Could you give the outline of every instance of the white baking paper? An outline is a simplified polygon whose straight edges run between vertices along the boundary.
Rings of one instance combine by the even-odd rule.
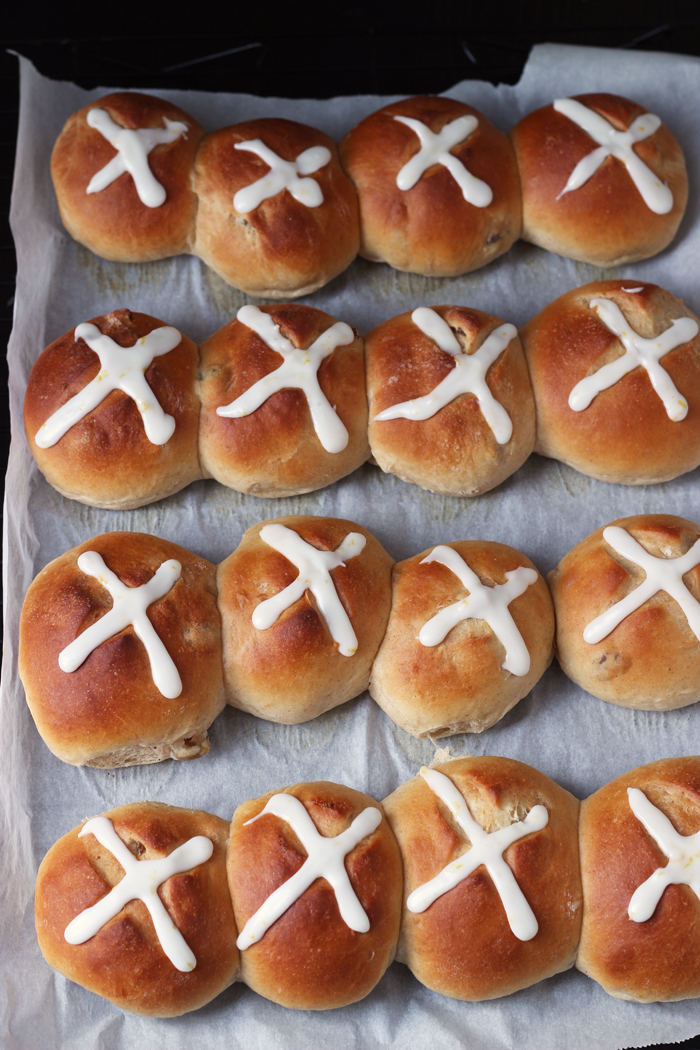
[[[289,512],[334,515],[362,522],[398,560],[442,542],[482,536],[523,549],[545,573],[578,541],[605,522],[632,513],[662,511],[700,520],[699,471],[662,486],[631,488],[601,484],[537,455],[495,491],[473,500],[434,496],[369,466],[325,490],[296,498],[268,501],[236,494],[208,480],[155,505],[129,512],[99,511],[62,498],[43,480],[28,451],[22,428],[22,404],[29,368],[46,344],[79,322],[122,306],[151,313],[200,340],[228,321],[246,297],[225,285],[196,258],[182,257],[147,265],[106,263],[72,241],[61,226],[49,174],[51,148],[68,114],[104,93],[48,80],[22,58],[20,127],[11,217],[19,258],[15,322],[9,347],[12,444],[7,480],[4,541],[5,644],[0,702],[2,853],[0,860],[0,1042],[7,1048],[166,1048],[170,1050],[341,1047],[488,1048],[595,1050],[684,1039],[700,1032],[699,1002],[644,1006],[613,1000],[585,976],[573,970],[510,997],[478,1004],[455,1002],[425,990],[403,966],[395,964],[365,1002],[322,1014],[286,1011],[237,984],[206,1008],[176,1020],[155,1020],[132,1017],[59,976],[43,961],[34,936],[32,898],[37,864],[54,841],[83,819],[128,801],[149,799],[208,810],[228,819],[238,803],[272,789],[303,780],[329,779],[350,785],[381,799],[433,758],[434,746],[395,727],[367,694],[305,725],[284,727],[227,709],[212,726],[210,755],[199,760],[109,771],[72,768],[55,759],[38,737],[24,700],[16,669],[19,612],[24,594],[34,575],[51,559],[94,535],[114,528],[151,532],[189,547],[216,563],[233,551],[248,525]],[[654,260],[604,272],[521,243],[488,268],[458,279],[428,279],[360,261],[307,301],[366,331],[386,318],[418,305],[471,304],[520,326],[558,294],[601,276],[657,281],[700,311],[700,223],[698,218],[700,60],[679,56],[547,45],[534,48],[518,86],[497,86],[474,81],[458,84],[447,94],[476,106],[505,132],[527,112],[559,96],[600,89],[634,98],[662,117],[687,151],[691,188],[689,208],[674,244]],[[603,703],[574,687],[554,664],[531,694],[489,732],[448,740],[455,752],[515,757],[539,768],[581,798],[638,763],[698,751],[700,706],[668,713],[634,712]],[[283,116],[317,125],[336,139],[389,98],[367,97],[306,101],[162,91],[210,129],[257,116]]]

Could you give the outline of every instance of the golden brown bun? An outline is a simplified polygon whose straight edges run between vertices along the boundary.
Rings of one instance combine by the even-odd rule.
[[[598,480],[634,485],[670,480],[700,465],[700,335],[662,357],[660,363],[689,405],[685,419],[672,422],[659,395],[654,391],[647,370],[639,366],[596,396],[587,408],[577,412],[569,407],[568,398],[578,382],[626,352],[622,343],[588,304],[595,297],[607,298],[617,305],[635,332],[650,340],[668,329],[675,318],[697,318],[682,301],[655,285],[631,280],[593,282],[567,293],[545,307],[520,333],[528,363],[537,411],[537,443],[534,451],[561,461]],[[631,294],[624,289],[642,289]]]
[[[553,655],[554,614],[547,584],[541,576],[507,607],[530,653],[530,670],[522,677],[502,668],[506,649],[483,619],[466,619],[453,628],[439,645],[425,646],[417,638],[422,627],[441,609],[466,597],[468,592],[451,569],[435,561],[424,565],[420,562],[436,548],[430,548],[394,566],[391,613],[385,636],[372,669],[369,690],[375,700],[395,723],[416,737],[439,737],[462,732],[480,732],[492,726],[532,689],[550,663]],[[520,566],[536,568],[524,554],[503,544],[487,541],[465,541],[448,543],[487,586],[506,584],[506,574]]]
[[[487,383],[495,399],[503,405],[513,424],[513,436],[503,446],[498,443],[473,394],[461,395],[427,420],[398,419],[370,422],[369,437],[372,455],[382,469],[433,492],[454,496],[472,496],[493,488],[520,467],[533,450],[535,441],[535,412],[529,376],[520,341],[517,335],[488,370]],[[365,337],[370,420],[391,405],[429,394],[454,367],[452,355],[440,349],[412,320],[410,311],[380,324]],[[473,353],[503,321],[488,314],[464,307],[432,307],[449,325],[464,351]]]
[[[206,1004],[236,979],[240,956],[235,944],[237,934],[226,879],[226,850],[229,831],[228,822],[202,811],[178,808],[151,801],[124,805],[106,813],[120,838],[141,862],[166,856],[190,839],[201,834],[211,840],[215,849],[209,860],[160,884],[159,896],[196,959],[195,969],[181,973],[165,954],[145,905],[141,900],[132,900],[92,938],[80,945],[69,944],[64,937],[65,928],[80,913],[106,895],[125,875],[113,854],[90,833],[79,839],[80,826],[62,837],[47,853],[39,869],[35,900],[36,929],[40,947],[47,962],[64,976],[134,1014],[159,1017],[177,1016]]]
[[[362,999],[372,990],[394,958],[401,916],[402,869],[398,846],[384,816],[380,825],[345,856],[345,867],[352,887],[371,924],[368,933],[353,932],[341,917],[332,887],[324,878],[318,878],[264,934],[261,940],[241,952],[241,979],[262,996],[289,1008],[319,1010],[344,1006]],[[272,795],[284,792],[301,800],[321,836],[334,837],[343,833],[366,807],[382,808],[373,798],[350,788],[326,782],[297,784],[240,805],[233,816],[227,863],[229,885],[239,931],[269,896],[304,864],[307,853],[289,824],[270,813],[246,827],[244,823],[258,815]]]
[[[581,870],[585,903],[580,945],[576,966],[616,998],[641,1002],[676,1001],[700,996],[700,901],[687,885],[670,885],[665,889],[651,918],[644,922],[630,920],[627,909],[636,889],[669,861],[631,809],[626,789],[636,787],[668,818],[676,831],[686,837],[700,830],[700,758],[694,757],[665,759],[639,767],[605,785],[581,804],[580,825]]]
[[[368,116],[345,136],[340,144],[341,161],[357,188],[360,203],[361,255],[372,261],[387,262],[395,269],[435,276],[454,276],[482,267],[508,250],[521,233],[521,202],[519,178],[513,151],[508,139],[478,111],[456,100],[439,97],[416,97],[393,103]],[[472,134],[450,151],[473,176],[486,182],[493,192],[493,201],[485,208],[467,203],[457,182],[443,164],[432,165],[410,190],[400,190],[395,183],[398,173],[421,148],[415,131],[393,118],[402,115],[422,121],[436,135],[445,125],[465,115],[475,116],[480,123]]]
[[[456,758],[433,766],[451,779],[466,801],[472,817],[490,834],[524,818],[535,805],[544,805],[548,812],[548,824],[506,848],[503,855],[538,922],[538,933],[528,941],[520,941],[510,929],[501,899],[484,865],[437,899],[422,913],[412,913],[405,907],[408,896],[419,886],[434,878],[443,868],[464,853],[465,835],[448,808],[418,775],[383,800],[387,818],[397,838],[404,866],[404,908],[397,960],[406,964],[421,983],[440,994],[472,1002],[510,994],[573,966],[581,922],[582,899],[577,838],[578,800],[542,773],[519,762],[499,757]]]
[[[217,579],[222,622],[225,688],[229,704],[268,720],[289,724],[307,721],[366,690],[372,663],[385,631],[391,600],[391,557],[365,528],[347,520],[312,516],[288,516],[259,523],[246,531],[237,550],[218,567]],[[256,606],[285,589],[300,575],[295,565],[259,537],[263,526],[274,523],[285,525],[318,550],[335,550],[350,532],[359,532],[368,539],[360,555],[346,559],[345,566],[332,570],[330,576],[358,639],[358,650],[351,656],[342,656],[309,589],[270,627],[261,631],[251,623]]]
[[[197,202],[191,187],[192,170],[196,151],[204,130],[192,117],[170,102],[135,92],[118,92],[82,107],[68,119],[54,147],[51,162],[51,171],[63,223],[71,236],[102,258],[124,262],[146,262],[190,251],[194,238],[194,226]],[[114,122],[126,128],[165,128],[164,118],[187,123],[188,131],[173,143],[157,145],[148,155],[149,166],[156,180],[166,189],[166,201],[159,207],[148,207],[140,201],[132,176],[125,172],[103,190],[87,194],[87,187],[93,177],[118,154],[101,132],[87,124],[88,113],[94,109],[105,109]]]
[[[572,680],[596,697],[625,707],[662,711],[686,706],[700,700],[700,645],[677,601],[664,591],[658,592],[598,643],[585,642],[582,631],[597,617],[634,591],[647,578],[644,569],[617,553],[603,537],[603,527],[574,547],[548,576],[555,607],[557,624],[556,649],[561,667]],[[700,537],[700,527],[692,522],[672,515],[650,514],[621,518],[610,524],[622,527],[654,557],[675,558],[684,555]],[[700,565],[685,574],[682,580],[696,600],[700,599]]]
[[[34,458],[45,477],[64,496],[107,509],[132,509],[168,496],[201,477],[197,446],[200,406],[197,391],[198,348],[185,334],[178,347],[155,358],[144,375],[163,411],[175,419],[175,432],[163,446],[149,441],[134,399],[116,389],[50,448],[39,448],[34,437],[51,415],[83,389],[100,371],[100,358],[72,329],[46,348],[32,367],[25,398],[24,415],[26,436]],[[121,347],[133,347],[137,340],[167,323],[123,308],[89,321]]]
[[[688,187],[684,156],[680,145],[663,123],[652,136],[634,145],[634,152],[673,194],[673,209],[665,215],[656,214],[645,203],[621,160],[609,156],[584,185],[560,196],[577,163],[598,148],[598,144],[577,124],[549,105],[527,115],[510,132],[520,173],[523,202],[523,239],[561,255],[599,266],[616,266],[650,257],[665,248],[675,236],[687,203]],[[572,96],[621,131],[625,131],[637,118],[649,110],[635,102],[611,94],[598,93]]]
[[[347,268],[357,254],[359,243],[358,209],[355,190],[339,164],[336,143],[321,131],[296,122],[274,118],[261,118],[218,130],[205,136],[196,157],[194,187],[198,200],[195,252],[226,281],[249,294],[265,298],[293,298],[311,293]],[[244,215],[234,211],[234,194],[267,174],[271,168],[251,151],[235,149],[235,144],[259,139],[285,161],[293,161],[309,147],[321,145],[331,151],[331,161],[312,174],[324,197],[319,207],[308,207],[295,199],[287,189],[262,202],[255,210]]]
[[[305,394],[300,389],[285,389],[273,394],[261,407],[243,418],[218,417],[216,408],[230,404],[265,375],[280,367],[283,358],[246,324],[234,319],[207,339],[201,346],[201,401],[200,452],[203,469],[220,482],[239,491],[265,497],[279,497],[312,491],[330,484],[358,468],[369,456],[367,437],[367,403],[365,391],[363,342],[358,333],[353,343],[338,347],[322,362],[317,374],[321,389],[350,434],[346,448],[338,453],[326,452],[316,433]],[[297,347],[307,348],[336,321],[328,314],[303,304],[261,307],[279,327],[281,333]]]
[[[51,751],[66,763],[108,768],[161,761],[166,758],[189,759],[205,754],[209,748],[207,729],[224,705],[221,656],[221,625],[216,603],[215,566],[173,543],[142,533],[114,532],[96,536],[54,560],[37,576],[26,594],[20,625],[19,671],[38,731]],[[77,566],[79,555],[95,550],[126,587],[140,586],[150,580],[163,562],[174,557],[181,565],[181,576],[166,595],[149,606],[148,617],[178,670],[184,688],[176,699],[167,699],[155,685],[146,649],[131,625],[96,648],[78,669],[69,673],[60,669],[57,657],[73,640],[110,610],[114,603],[106,587]]]

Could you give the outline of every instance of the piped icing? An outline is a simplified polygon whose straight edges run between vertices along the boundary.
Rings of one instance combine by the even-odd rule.
[[[234,209],[240,214],[246,214],[252,212],[265,200],[273,197],[285,190],[289,191],[293,198],[307,207],[312,208],[320,206],[324,199],[319,183],[309,176],[328,164],[331,159],[331,152],[327,147],[318,145],[308,148],[298,155],[294,161],[285,161],[280,157],[259,138],[235,144],[235,149],[254,153],[269,166],[270,171],[253,183],[241,189],[235,194],[233,202]]]
[[[468,566],[456,550],[445,545],[439,545],[420,564],[436,562],[449,568],[460,580],[469,593],[467,597],[443,608],[422,626],[418,638],[421,644],[430,647],[440,644],[454,627],[465,619],[477,619],[484,620],[505,648],[506,657],[501,667],[517,676],[525,676],[530,668],[530,654],[508,608],[509,604],[536,582],[538,575],[536,570],[521,566],[506,573],[506,583],[489,587],[482,584],[475,572]]]
[[[196,968],[196,958],[166,909],[158,893],[159,886],[172,876],[188,871],[210,859],[214,848],[211,840],[201,835],[191,838],[164,858],[138,860],[118,835],[111,820],[101,815],[87,821],[78,834],[80,838],[92,833],[99,843],[113,855],[125,872],[123,879],[94,905],[78,914],[67,926],[63,937],[71,945],[81,945],[94,936],[132,900],[139,899],[144,903],[151,917],[157,937],[165,954],[175,968],[182,972],[188,972]]]
[[[122,348],[108,336],[101,333],[94,324],[84,323],[75,328],[75,340],[83,339],[100,360],[100,371],[83,389],[49,417],[36,433],[35,442],[41,448],[51,448],[77,423],[96,407],[114,390],[119,389],[133,399],[142,418],[147,439],[153,444],[165,445],[177,426],[173,417],[164,413],[144,375],[154,359],[167,353],[179,345],[182,339],[181,335],[175,328],[163,326],[138,339],[134,347]]]
[[[663,893],[667,886],[677,884],[687,885],[700,899],[700,831],[686,837],[677,832],[666,815],[649,801],[643,792],[636,788],[627,788],[630,808],[668,860],[667,866],[657,868],[651,876],[635,890],[628,907],[628,917],[638,923],[647,921],[654,913]]]
[[[570,98],[554,100],[553,107],[585,131],[599,147],[578,162],[557,199],[585,184],[609,156],[619,159],[625,166],[635,186],[649,209],[656,214],[666,214],[673,209],[673,197],[670,188],[658,178],[641,159],[633,148],[635,144],[651,137],[658,129],[662,122],[658,116],[648,113],[639,115],[625,131],[619,131],[603,117],[580,102]]]
[[[687,317],[675,318],[667,329],[658,336],[648,339],[642,337],[632,329],[617,304],[606,298],[591,298],[589,305],[608,329],[617,336],[625,349],[625,354],[602,367],[576,384],[569,395],[569,407],[576,412],[585,410],[600,392],[611,387],[635,368],[641,367],[646,370],[653,388],[662,401],[669,419],[675,422],[683,420],[688,412],[688,403],[679,392],[668,373],[660,364],[660,359],[673,350],[691,341],[698,334],[698,324],[694,319]],[[635,292],[641,289],[622,289],[627,292]]]
[[[348,431],[321,389],[318,378],[318,370],[323,360],[332,354],[338,346],[348,345],[354,341],[354,332],[345,322],[337,322],[319,336],[308,349],[300,349],[284,336],[271,316],[251,304],[238,309],[237,320],[253,330],[273,350],[284,358],[280,367],[264,376],[231,403],[216,409],[217,415],[227,418],[241,418],[254,412],[275,393],[284,389],[300,389],[306,397],[314,428],[324,450],[336,455],[347,446],[349,438]]]
[[[88,111],[87,124],[98,131],[117,151],[117,155],[104,167],[93,176],[85,191],[89,194],[102,191],[124,173],[131,174],[139,198],[144,205],[151,208],[160,207],[165,201],[167,196],[165,188],[155,179],[148,162],[147,156],[157,145],[173,143],[188,131],[188,124],[163,117],[165,128],[128,129],[116,124],[105,110],[98,108]]]
[[[649,553],[621,526],[607,526],[603,532],[603,538],[621,556],[640,567],[646,574],[645,580],[623,599],[616,603],[588,624],[584,630],[583,639],[592,645],[605,638],[627,617],[660,591],[664,591],[678,603],[694,635],[700,640],[700,605],[683,582],[683,575],[700,563],[700,539],[682,556],[674,558],[659,558]]]
[[[420,149],[400,170],[396,179],[397,187],[404,192],[411,189],[431,166],[439,163],[448,170],[457,183],[465,200],[476,207],[485,208],[492,202],[493,193],[488,184],[471,174],[464,165],[450,150],[470,136],[478,126],[479,120],[471,115],[464,115],[448,123],[437,134],[433,132],[420,120],[404,116],[395,116],[394,119],[409,127],[419,139]]]
[[[364,933],[370,929],[370,921],[352,887],[345,866],[345,856],[378,827],[382,819],[380,810],[372,806],[364,809],[344,832],[334,837],[321,836],[302,802],[292,795],[281,793],[272,796],[259,814],[243,824],[249,825],[266,815],[274,815],[288,823],[306,851],[307,857],[300,869],[274,891],[247,921],[237,940],[237,947],[242,951],[261,940],[266,932],[301,896],[316,879],[324,878],[332,887],[341,917],[347,926],[355,932]]]
[[[485,866],[501,899],[511,931],[521,941],[531,940],[538,932],[537,920],[502,853],[513,843],[545,827],[549,819],[548,810],[542,805],[535,805],[522,821],[515,822],[490,834],[474,820],[462,795],[450,778],[437,770],[422,767],[420,773],[429,788],[448,808],[453,818],[471,843],[471,848],[447,865],[437,876],[414,890],[408,897],[407,908],[413,913],[423,913],[437,899],[459,884],[481,866]]]
[[[101,555],[91,550],[80,555],[77,565],[85,574],[97,579],[113,598],[113,607],[82,633],[60,653],[58,660],[60,669],[68,673],[75,671],[99,645],[118,634],[128,626],[132,627],[146,649],[154,683],[162,695],[169,699],[176,699],[182,692],[182,683],[176,667],[164,644],[156,632],[147,614],[148,607],[168,593],[181,576],[181,564],[175,560],[164,561],[150,580],[139,587],[128,587],[107,567]]]
[[[349,618],[341,602],[330,574],[331,570],[345,565],[345,560],[359,555],[365,547],[366,539],[361,533],[350,532],[334,551],[319,550],[308,543],[293,530],[279,523],[264,525],[259,538],[281,554],[299,570],[299,575],[288,587],[258,605],[252,615],[253,626],[262,631],[272,626],[283,612],[303,596],[306,590],[310,590],[326,623],[340,654],[349,657],[357,651],[358,641]]]
[[[511,324],[504,324],[495,329],[473,354],[464,353],[450,326],[434,309],[421,307],[412,312],[412,319],[419,329],[442,350],[454,358],[454,367],[440,383],[427,395],[392,405],[380,412],[373,418],[373,422],[402,418],[420,420],[431,418],[441,409],[461,395],[469,393],[475,396],[485,420],[500,445],[506,444],[512,436],[512,421],[504,408],[494,397],[486,381],[487,371],[517,335],[517,329]]]

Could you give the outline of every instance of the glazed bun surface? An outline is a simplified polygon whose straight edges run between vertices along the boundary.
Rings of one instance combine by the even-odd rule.
[[[105,813],[124,849],[132,853],[135,862],[146,864],[167,857],[196,836],[204,836],[214,846],[210,857],[161,882],[158,892],[161,903],[196,960],[194,968],[180,971],[167,955],[143,900],[131,899],[83,944],[70,944],[65,937],[66,928],[79,914],[101,901],[125,876],[125,870],[108,847],[102,845],[90,830],[81,835],[81,827],[75,828],[52,846],[39,867],[35,899],[36,929],[40,947],[46,961],[64,976],[129,1012],[152,1017],[174,1017],[193,1010],[210,1001],[236,979],[240,957],[235,943],[237,934],[226,880],[226,851],[229,832],[228,822],[202,811],[176,808],[159,803],[142,802],[125,805]]]
[[[108,95],[83,107],[69,118],[54,147],[51,162],[51,171],[63,223],[71,236],[101,257],[120,262],[147,262],[190,251],[193,243],[197,201],[190,185],[195,154],[204,130],[193,118],[173,104],[154,97],[134,92],[121,92]],[[126,129],[166,129],[168,120],[186,125],[186,130],[171,142],[158,143],[147,155],[148,168],[165,193],[165,201],[157,206],[148,206],[141,200],[133,176],[125,171],[98,192],[87,192],[91,180],[117,157],[118,151],[100,131],[88,123],[88,116],[96,110],[103,111],[110,122]]]
[[[395,269],[433,276],[455,276],[482,267],[508,250],[521,233],[520,183],[513,151],[508,139],[478,111],[456,100],[439,97],[416,97],[393,103],[368,116],[345,136],[340,145],[341,160],[357,189],[360,203],[361,255],[372,261],[389,263]],[[421,142],[414,128],[399,121],[398,116],[420,121],[432,136],[438,136],[447,125],[461,118],[476,118],[478,126],[447,150],[463,169],[488,187],[493,195],[489,204],[478,206],[465,199],[461,186],[443,163],[432,163],[410,188],[402,190],[396,185],[399,172],[421,151]]]
[[[196,156],[194,183],[198,204],[195,252],[226,281],[252,296],[287,299],[311,293],[345,270],[357,254],[359,243],[357,198],[353,186],[339,164],[336,143],[321,131],[296,122],[274,118],[261,118],[214,131],[205,137]],[[255,152],[235,147],[257,141],[288,164],[310,150],[320,148],[330,153],[330,159],[308,174],[301,172],[320,189],[322,201],[310,207],[286,188],[263,200],[259,205],[239,212],[233,198],[272,172],[269,163]]]
[[[221,625],[216,603],[215,568],[209,562],[168,541],[140,533],[114,532],[97,536],[57,558],[38,574],[25,596],[20,625],[19,672],[37,729],[51,751],[66,763],[107,768],[197,757],[209,751],[207,729],[224,706],[221,655]],[[148,606],[146,615],[158,638],[150,646],[164,645],[167,659],[157,656],[153,664],[133,625],[125,626],[96,646],[75,670],[63,671],[58,657],[75,640],[115,609],[109,587],[100,580],[105,568],[117,577],[117,587],[135,588],[149,583],[164,564],[174,558],[181,570],[165,594]],[[94,577],[78,565],[78,558],[90,551]],[[172,695],[166,697],[154,680],[159,668],[168,684],[161,686]],[[181,686],[172,685],[172,663]]]
[[[509,133],[515,150],[522,186],[523,212],[523,239],[561,255],[599,266],[616,266],[647,258],[663,250],[675,236],[687,204],[688,184],[683,150],[665,124],[632,145],[632,153],[646,166],[648,182],[666,186],[672,197],[671,209],[658,214],[648,206],[621,158],[609,154],[584,183],[569,191],[564,190],[577,165],[600,147],[599,141],[552,104],[528,114]],[[574,101],[583,105],[587,120],[603,118],[603,127],[623,133],[639,126],[642,135],[652,127],[642,119],[649,111],[635,102],[613,95],[601,93],[574,96]],[[662,208],[667,206],[666,194],[663,190]]]
[[[520,333],[528,363],[537,411],[537,453],[560,460],[580,472],[603,481],[634,485],[667,481],[693,469],[700,464],[700,341],[696,317],[679,299],[655,285],[632,280],[592,282],[563,295],[544,308]],[[626,355],[626,347],[614,329],[628,337],[655,340],[659,337],[674,348],[662,356],[653,370],[659,375],[659,366],[673,385],[665,399],[655,390],[648,369],[639,364],[594,396],[588,406],[574,411],[569,402],[577,385],[590,378],[606,367]],[[688,406],[683,417],[682,402]]]
[[[24,417],[26,436],[33,455],[44,476],[61,494],[89,505],[112,509],[132,509],[171,495],[201,476],[197,447],[200,409],[197,391],[198,348],[185,334],[174,348],[153,358],[145,373],[144,394],[150,398],[156,411],[169,417],[175,424],[170,437],[161,444],[162,437],[149,438],[135,399],[121,389],[113,389],[49,448],[36,444],[47,421],[73,398],[82,394],[87,397],[87,387],[104,371],[98,355],[73,328],[46,348],[32,367],[25,398]],[[98,330],[96,334],[106,336],[119,348],[140,348],[143,339],[167,324],[145,314],[116,310],[87,322]],[[123,367],[129,367],[129,354],[125,354]]]

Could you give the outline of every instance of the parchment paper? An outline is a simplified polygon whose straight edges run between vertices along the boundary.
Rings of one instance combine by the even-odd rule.
[[[4,556],[5,636],[0,702],[2,851],[0,859],[0,1030],[5,1048],[211,1048],[326,1047],[494,1048],[593,1050],[689,1038],[700,1031],[700,1002],[642,1006],[611,999],[590,979],[573,970],[508,998],[477,1004],[456,1002],[429,992],[396,963],[368,998],[356,1006],[320,1014],[285,1011],[238,984],[198,1012],[173,1020],[137,1019],[60,977],[43,962],[34,936],[32,898],[37,864],[56,839],[87,817],[139,798],[201,808],[228,819],[239,802],[299,780],[328,779],[346,783],[381,799],[433,758],[433,744],[415,740],[393,725],[367,694],[305,725],[284,727],[227,709],[212,726],[210,755],[195,761],[108,771],[67,767],[49,753],[31,722],[15,667],[21,601],[32,578],[49,560],[98,533],[118,529],[146,531],[176,541],[217,563],[233,551],[249,524],[288,512],[341,516],[364,523],[398,560],[441,542],[482,536],[523,549],[545,573],[579,540],[612,518],[662,510],[700,521],[699,471],[662,486],[633,488],[600,484],[537,455],[495,491],[470,501],[433,496],[369,466],[318,494],[271,501],[238,495],[212,481],[196,483],[174,497],[137,511],[108,513],[61,498],[38,473],[23,437],[22,400],[30,367],[46,344],[82,320],[121,307],[147,311],[200,340],[228,321],[247,298],[225,285],[195,258],[183,257],[147,265],[106,263],[72,241],[62,228],[49,176],[49,155],[68,114],[105,93],[47,80],[22,58],[20,128],[11,218],[19,259],[15,322],[9,347],[12,441],[5,506]],[[555,296],[594,278],[619,276],[658,282],[700,310],[698,197],[700,62],[695,58],[547,45],[534,48],[519,84],[514,87],[467,81],[447,93],[476,106],[505,132],[527,112],[560,96],[601,89],[632,97],[662,117],[686,149],[691,185],[689,209],[672,248],[650,261],[605,272],[521,243],[490,267],[459,279],[426,279],[360,261],[308,301],[363,330],[416,305],[469,304],[521,325]],[[455,752],[512,756],[538,767],[581,798],[634,765],[699,750],[700,706],[668,713],[633,712],[598,701],[571,684],[555,663],[530,695],[489,732],[450,739]],[[357,121],[391,99],[370,96],[306,102],[235,95],[156,91],[181,105],[210,129],[257,116],[283,116],[316,125],[337,139]]]

